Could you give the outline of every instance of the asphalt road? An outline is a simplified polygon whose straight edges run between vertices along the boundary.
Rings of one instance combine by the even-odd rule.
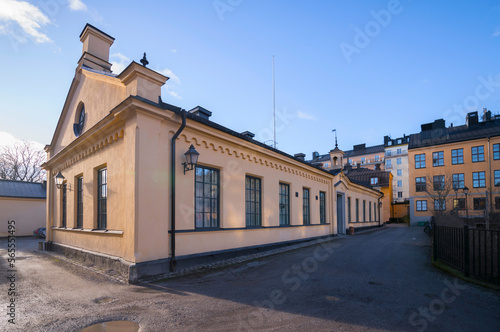
[[[0,318],[0,331],[76,331],[97,322],[127,319],[138,323],[143,331],[429,331],[500,331],[500,293],[461,281],[430,266],[430,241],[420,228],[385,228],[384,229],[351,237],[342,237],[321,245],[316,245],[220,269],[142,286],[122,284],[89,270],[78,267],[36,250],[37,240],[17,238],[15,325],[8,323],[9,316],[5,314]],[[0,281],[0,304],[5,312],[9,303],[8,289],[11,285],[7,272],[3,272]],[[0,240],[0,271],[7,270],[7,241]]]

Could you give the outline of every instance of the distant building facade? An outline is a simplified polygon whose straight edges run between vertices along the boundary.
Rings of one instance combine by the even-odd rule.
[[[421,125],[421,132],[417,134],[411,134],[408,153],[410,173],[410,210],[411,224],[415,225],[421,221],[429,221],[432,215],[437,211],[448,212],[455,209],[460,216],[464,217],[468,214],[469,218],[483,217],[490,212],[500,212],[500,118],[491,116],[491,112],[484,109],[481,122],[477,112],[470,112],[467,116],[465,125],[446,127],[443,118],[430,123]],[[465,193],[464,189],[468,189],[468,196]]]
[[[388,136],[384,136],[385,158],[385,169],[393,174],[393,190],[392,203],[401,203],[408,202],[409,198],[409,177],[408,154],[408,146],[410,137],[405,135],[402,137],[392,139]]]

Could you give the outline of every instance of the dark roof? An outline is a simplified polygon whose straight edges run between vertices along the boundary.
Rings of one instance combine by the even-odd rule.
[[[45,183],[39,183],[19,181],[7,180],[0,180],[0,197],[26,198],[46,199],[46,187]]]
[[[330,161],[330,154],[326,154],[322,155],[318,155],[320,156],[309,161],[310,163],[315,164],[321,163],[326,161]]]
[[[195,114],[187,112],[185,118],[193,120],[206,125],[212,128],[226,133],[241,139],[245,140],[263,148],[267,149],[311,167],[326,173],[331,174],[330,172],[324,169],[317,165],[315,165],[277,149],[253,139],[248,135],[242,134],[235,131]],[[175,113],[180,114],[182,110],[181,108],[176,106],[165,103],[159,97],[159,103],[155,103],[148,100],[144,98],[137,96],[129,96],[131,97],[161,108],[167,110],[173,111]]]
[[[88,23],[87,23],[83,29],[79,37],[81,38],[83,34],[87,27],[89,27],[99,32],[113,40],[115,40],[115,38],[106,33],[92,25]]]
[[[351,181],[371,188],[376,187],[388,187],[390,179],[390,172],[386,171],[378,170],[374,170],[366,168],[354,168],[350,169],[345,169],[344,171],[349,179]],[[374,186],[371,185],[371,178],[375,177],[379,177],[379,181],[378,185]]]
[[[492,121],[481,122],[471,125],[467,125],[445,128],[440,128],[421,131],[420,133],[412,134],[410,140],[409,149],[452,143],[490,137],[496,136],[500,136],[500,120],[490,120]]]
[[[365,149],[360,149],[345,151],[344,154],[344,158],[347,158],[356,156],[360,155],[371,154],[380,152],[384,152],[385,150],[384,144],[380,144],[382,145],[378,145],[364,148]]]

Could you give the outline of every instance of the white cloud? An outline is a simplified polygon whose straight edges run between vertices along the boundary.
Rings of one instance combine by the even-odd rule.
[[[83,11],[87,10],[87,8],[85,4],[80,0],[69,0],[69,8],[72,10],[77,11],[81,10]]]
[[[120,73],[130,64],[131,60],[126,56],[120,53],[115,53],[110,55],[111,61],[112,66],[111,69],[113,73],[118,74]]]
[[[167,91],[170,95],[178,99],[182,99],[182,98],[177,92],[173,91]]]
[[[159,70],[158,72],[170,78],[170,80],[176,83],[176,84],[180,84],[180,80],[177,75],[176,75],[169,69],[162,69],[164,70]]]
[[[18,25],[22,29],[23,33],[33,39],[37,43],[42,43],[53,42],[47,35],[40,31],[41,27],[51,23],[49,18],[37,7],[25,1],[7,0],[0,0],[0,33],[9,35],[20,42],[24,42],[27,40],[18,34],[12,26]]]
[[[301,111],[297,111],[297,116],[299,119],[310,120],[316,120],[316,117],[314,115],[306,113]]]
[[[13,144],[22,142],[22,140],[7,132],[1,131],[0,132],[0,147],[13,145]],[[38,142],[32,141],[30,141],[36,148],[42,150],[44,149],[44,145]]]
[[[500,36],[500,27],[497,27],[497,28],[493,34],[493,37],[497,37]]]

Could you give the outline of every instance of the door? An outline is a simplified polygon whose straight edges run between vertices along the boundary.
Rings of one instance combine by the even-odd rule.
[[[346,234],[345,218],[345,214],[344,209],[345,211],[344,195],[342,194],[337,194],[337,233],[340,234]]]

